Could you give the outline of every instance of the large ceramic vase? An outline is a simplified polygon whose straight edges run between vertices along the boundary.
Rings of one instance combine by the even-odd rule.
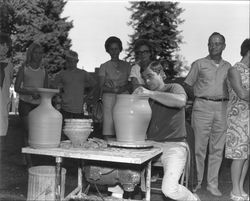
[[[148,97],[144,96],[124,94],[119,94],[121,95],[117,95],[117,98],[116,103],[113,109],[113,115],[117,141],[124,142],[134,142],[132,143],[145,141],[146,137],[146,133],[151,117],[152,112],[150,106],[148,102]]]
[[[28,142],[31,147],[36,148],[49,148],[58,147],[60,143],[61,137],[62,121],[62,117],[61,113],[54,108],[51,103],[51,98],[52,100],[53,95],[59,92],[59,90],[55,89],[39,88],[34,90],[41,95],[41,102],[39,106],[30,112],[28,116],[28,123],[29,135]]]

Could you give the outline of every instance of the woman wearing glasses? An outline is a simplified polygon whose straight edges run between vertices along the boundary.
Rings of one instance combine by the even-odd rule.
[[[129,78],[131,80],[133,88],[133,92],[137,87],[144,85],[144,82],[141,76],[141,72],[143,72],[154,60],[153,47],[151,42],[145,39],[138,39],[135,43],[134,49],[136,61],[136,64],[132,66],[131,71]]]

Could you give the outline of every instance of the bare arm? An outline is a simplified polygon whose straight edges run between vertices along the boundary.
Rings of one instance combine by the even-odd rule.
[[[45,71],[45,75],[44,84],[44,88],[48,88],[49,86],[49,82],[48,75],[47,71]]]
[[[238,69],[232,68],[231,67],[228,71],[228,78],[233,89],[239,98],[245,100],[245,101],[249,101],[249,90],[244,89],[242,85],[242,82],[240,74],[237,70]]]
[[[108,80],[103,76],[99,76],[99,84],[100,90],[99,97],[101,97],[104,92],[109,93],[118,93],[119,91],[119,87],[115,86],[114,82],[112,80]]]
[[[19,70],[17,74],[14,88],[17,93],[26,95],[30,95],[34,94],[30,91],[22,87],[23,82],[24,78],[24,71],[23,73],[24,69],[24,66],[22,66]]]
[[[99,81],[98,85],[99,83],[99,90],[100,88],[99,95],[99,99],[103,98],[102,97],[103,92],[103,88],[105,80],[105,78],[106,77],[102,76],[97,77],[99,78],[98,82]]]
[[[142,84],[139,84],[138,79],[135,77],[131,77],[132,89],[133,91],[140,86],[142,86]]]
[[[151,91],[146,89],[142,87],[138,87],[134,92],[136,94],[140,94],[150,96],[148,97],[166,106],[171,107],[175,107],[180,108],[185,107],[187,99],[187,98],[185,94],[178,94],[165,92],[155,91]]]

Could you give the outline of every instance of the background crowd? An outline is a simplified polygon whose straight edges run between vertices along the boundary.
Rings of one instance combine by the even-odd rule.
[[[57,74],[53,80],[48,80],[48,74],[41,64],[44,55],[43,47],[38,43],[34,42],[28,48],[25,61],[18,72],[15,83],[15,90],[19,95],[19,102],[18,111],[25,131],[24,145],[27,145],[27,117],[30,111],[40,104],[40,95],[33,92],[28,88],[59,88],[61,93],[54,98],[54,103],[60,105],[59,109],[64,118],[85,118],[84,103],[89,98],[95,103],[95,99],[102,100],[103,104],[102,138],[107,139],[115,137],[115,132],[112,111],[116,101],[117,94],[131,94],[146,95],[150,98],[149,102],[152,110],[152,117],[147,134],[148,139],[155,141],[164,151],[161,159],[164,169],[162,188],[164,195],[175,200],[200,200],[195,193],[201,188],[205,168],[205,160],[208,155],[207,190],[217,197],[222,195],[218,187],[219,171],[225,147],[225,157],[232,159],[231,173],[232,183],[231,199],[235,201],[249,200],[248,192],[243,189],[245,178],[248,170],[249,146],[249,75],[250,39],[244,40],[240,47],[241,60],[233,66],[222,58],[222,53],[226,47],[226,39],[219,33],[213,32],[208,40],[208,56],[197,60],[193,64],[182,86],[178,84],[168,83],[161,63],[154,54],[154,47],[150,41],[143,39],[139,39],[135,42],[134,51],[136,61],[133,65],[118,58],[123,48],[120,39],[114,36],[108,38],[104,43],[105,51],[111,56],[110,60],[100,65],[97,81],[86,71],[77,68],[78,57],[77,53],[71,50],[64,53],[66,61],[64,69]],[[0,35],[0,63],[1,67],[0,82],[1,86],[0,97],[0,121],[1,135],[6,135],[8,124],[9,90],[13,74],[13,66],[11,62],[11,40],[5,35]],[[190,190],[178,183],[186,162],[190,147],[194,149],[197,169],[197,186]],[[187,143],[187,137],[185,115],[185,107],[189,96],[188,91],[192,91],[195,97],[192,110],[191,123],[195,138],[193,146]]]

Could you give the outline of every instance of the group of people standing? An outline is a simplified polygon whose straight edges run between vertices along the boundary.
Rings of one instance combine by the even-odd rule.
[[[153,43],[144,39],[139,39],[135,42],[134,51],[136,61],[134,65],[120,59],[119,56],[123,48],[121,40],[114,36],[108,38],[105,42],[105,49],[112,59],[100,65],[98,76],[98,82],[88,73],[84,70],[77,68],[78,54],[70,49],[65,54],[65,68],[55,76],[54,81],[49,81],[47,71],[42,67],[43,47],[38,43],[32,43],[28,48],[25,62],[19,70],[16,78],[15,89],[20,98],[18,112],[27,130],[27,117],[30,111],[38,106],[40,99],[39,95],[29,90],[30,87],[51,87],[60,89],[60,95],[56,99],[61,105],[61,111],[64,118],[84,118],[83,104],[87,88],[91,96],[98,87],[98,99],[103,100],[103,127],[102,134],[104,139],[115,138],[115,132],[112,111],[116,101],[117,94],[127,94],[148,95],[152,112],[152,116],[147,133],[147,139],[154,141],[156,146],[162,147],[163,153],[160,158],[164,169],[164,174],[162,184],[162,191],[164,195],[178,201],[193,201],[200,200],[195,192],[201,188],[205,166],[205,160],[207,153],[207,148],[209,144],[207,182],[207,190],[217,197],[222,195],[219,189],[219,171],[223,157],[224,146],[226,143],[225,156],[232,159],[231,174],[233,188],[230,195],[232,200],[237,201],[249,200],[248,194],[243,187],[248,168],[249,146],[249,78],[250,39],[245,39],[241,46],[241,52],[242,59],[232,67],[229,62],[222,59],[222,53],[226,46],[225,37],[219,33],[215,32],[208,38],[208,49],[209,55],[194,62],[184,82],[184,87],[176,83],[166,83],[166,77],[163,66],[155,59]],[[189,87],[193,90],[195,98],[192,113],[192,126],[195,137],[195,155],[197,167],[197,174],[198,184],[193,192],[178,183],[186,163],[189,148],[186,140],[187,136],[185,125],[185,108],[188,97],[185,90],[185,86]],[[2,61],[1,64],[1,87],[2,89],[7,78],[2,76]],[[24,140],[27,144],[27,134]],[[1,52],[5,46],[1,45]]]
[[[195,154],[198,185],[192,190],[195,192],[201,188],[205,167],[205,160],[208,152],[207,190],[215,196],[223,195],[219,189],[219,171],[223,157],[224,149],[226,158],[232,159],[231,174],[233,188],[230,194],[230,198],[235,201],[249,200],[248,192],[244,191],[244,182],[248,169],[249,145],[249,75],[250,39],[245,39],[241,45],[240,52],[242,59],[233,66],[222,58],[222,54],[226,46],[226,41],[224,36],[217,32],[213,32],[208,39],[208,49],[209,55],[194,62],[184,82],[184,88],[191,88],[194,94],[195,98],[193,105],[191,122],[195,137]],[[141,39],[135,42],[134,50],[136,61],[128,74],[129,65],[119,59],[119,53],[122,49],[120,40],[116,38],[117,41],[108,39],[105,44],[106,51],[110,54],[111,60],[101,66],[99,75],[101,82],[99,82],[101,90],[100,96],[104,102],[104,111],[109,110],[109,115],[104,117],[103,125],[104,129],[103,135],[108,138],[114,137],[114,133],[112,117],[112,107],[114,106],[116,94],[123,93],[132,93],[148,95],[150,99],[150,103],[152,111],[152,118],[147,133],[147,138],[157,142],[164,150],[163,154],[161,158],[164,168],[164,176],[162,186],[162,190],[165,195],[176,200],[199,200],[198,196],[194,194],[178,184],[179,179],[186,160],[185,154],[187,150],[183,149],[186,136],[185,126],[185,114],[182,113],[186,103],[187,96],[184,89],[179,84],[165,84],[164,81],[166,77],[160,62],[156,61],[154,56],[152,43],[147,40]],[[116,90],[124,86],[127,89],[123,91]],[[113,101],[107,100],[107,96],[112,97]],[[127,70],[122,70],[124,65],[127,65]],[[114,49],[118,51],[114,55]],[[117,45],[117,49],[112,47]],[[109,67],[105,64],[110,63]],[[109,46],[106,44],[110,42]]]

